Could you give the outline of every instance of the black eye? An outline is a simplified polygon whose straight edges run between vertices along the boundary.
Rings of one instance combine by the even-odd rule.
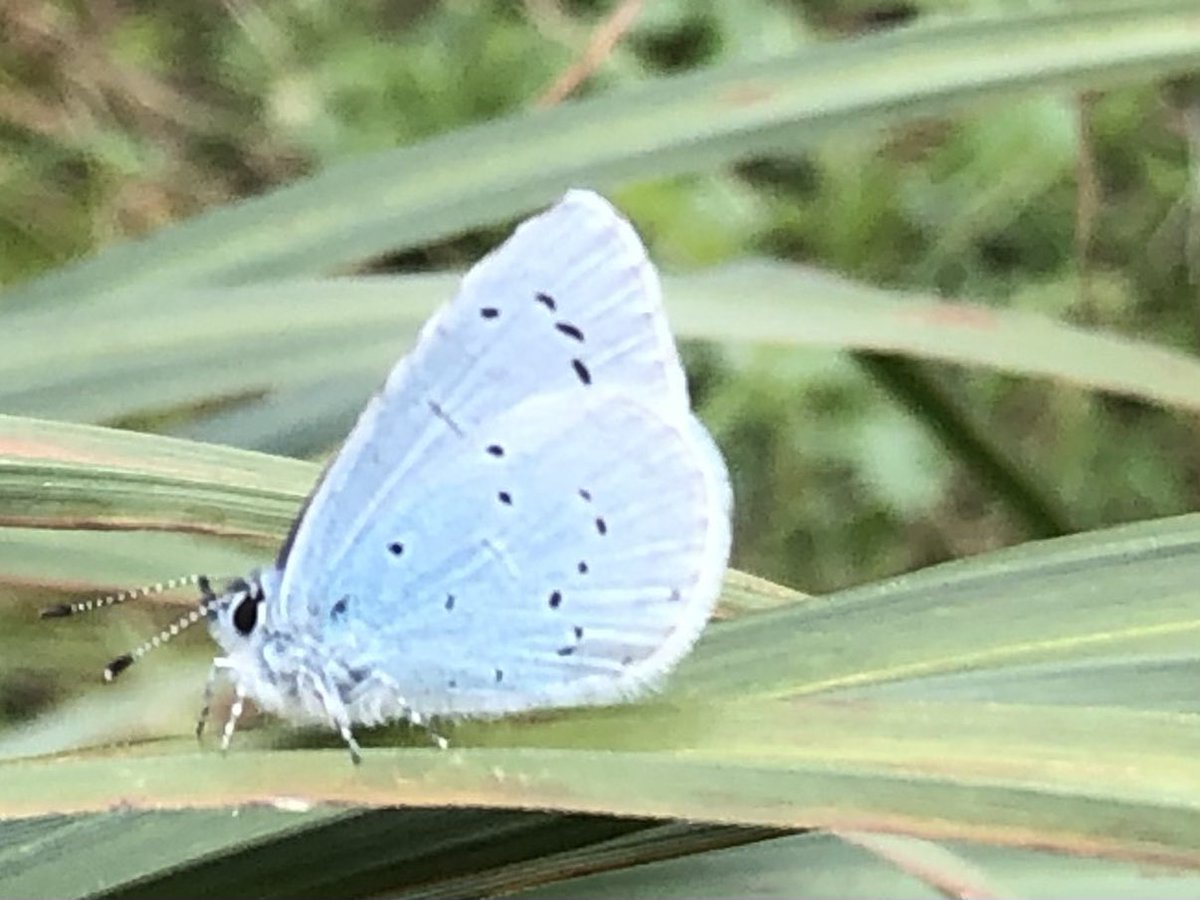
[[[232,621],[235,628],[241,636],[248,636],[253,630],[257,621],[257,611],[259,600],[249,596],[242,599],[233,612]]]

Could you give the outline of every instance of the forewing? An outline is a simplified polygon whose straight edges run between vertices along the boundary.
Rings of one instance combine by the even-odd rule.
[[[284,572],[277,622],[298,626],[312,603],[333,603],[326,588],[378,517],[393,515],[390,506],[417,490],[456,454],[468,458],[481,444],[481,425],[534,396],[560,392],[584,402],[592,391],[628,390],[666,418],[687,419],[688,402],[684,375],[662,311],[658,279],[634,230],[606,201],[590,191],[571,191],[554,207],[520,225],[511,238],[468,272],[456,297],[427,323],[412,353],[398,364],[381,392],[369,404],[314,493],[279,560]]]

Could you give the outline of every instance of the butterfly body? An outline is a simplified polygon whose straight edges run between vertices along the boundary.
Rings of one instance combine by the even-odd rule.
[[[273,565],[253,574],[206,604],[210,630],[225,653],[215,661],[243,697],[288,720],[331,723],[354,747],[350,726],[433,716],[490,716],[530,709],[621,701],[656,685],[695,642],[713,609],[729,554],[731,497],[725,465],[711,438],[691,412],[684,375],[662,310],[657,277],[633,228],[596,194],[573,190],[556,206],[520,226],[511,238],[468,273],[457,296],[428,322],[411,354],[399,363],[330,464]]]

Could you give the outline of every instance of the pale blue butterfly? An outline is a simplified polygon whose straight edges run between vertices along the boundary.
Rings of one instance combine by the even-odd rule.
[[[219,597],[198,577],[205,599],[181,624],[204,617],[224,654],[215,658],[206,697],[220,674],[232,680],[236,695],[222,741],[227,748],[245,699],[290,721],[327,724],[338,730],[358,762],[353,726],[432,717],[490,716],[532,709],[618,702],[657,686],[696,641],[714,608],[730,549],[731,492],[723,457],[690,409],[685,377],[662,309],[658,277],[635,231],[603,197],[575,189],[549,210],[522,223],[510,238],[468,272],[456,297],[427,322],[413,351],[397,365],[321,478],[273,564],[233,583]],[[149,644],[109,666],[109,679],[149,649]]]

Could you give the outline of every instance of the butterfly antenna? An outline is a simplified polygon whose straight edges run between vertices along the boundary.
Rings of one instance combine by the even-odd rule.
[[[200,575],[187,575],[144,587],[123,591],[103,597],[45,608],[40,613],[40,618],[45,619],[66,617],[101,609],[182,587],[208,585],[207,577]],[[211,595],[211,589],[204,591],[203,586],[201,591],[207,595]]]
[[[153,637],[139,645],[130,652],[117,657],[105,667],[103,675],[105,682],[110,682],[149,652],[167,642],[184,630],[199,621],[217,601],[209,580],[206,576],[189,576],[185,579],[176,579],[177,584],[195,584],[199,589],[202,596],[198,606],[184,614]]]

